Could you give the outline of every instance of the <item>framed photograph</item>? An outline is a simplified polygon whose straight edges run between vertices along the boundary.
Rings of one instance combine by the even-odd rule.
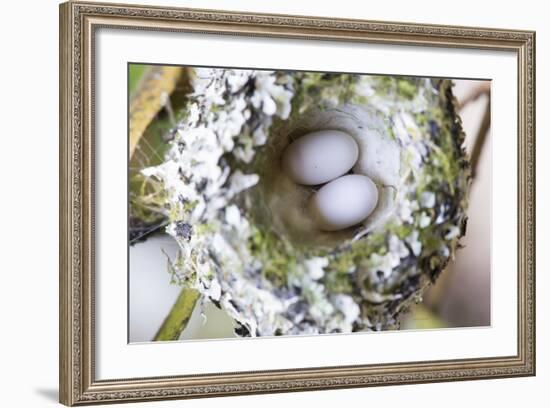
[[[60,401],[67,405],[185,398],[535,375],[535,32],[526,31],[158,7],[70,2],[60,5]]]

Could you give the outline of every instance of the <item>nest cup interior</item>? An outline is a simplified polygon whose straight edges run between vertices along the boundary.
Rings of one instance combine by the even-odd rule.
[[[253,196],[249,209],[256,222],[274,231],[279,237],[287,239],[295,248],[329,248],[336,247],[362,234],[381,224],[391,212],[399,178],[400,154],[398,146],[387,133],[388,126],[382,116],[371,110],[355,105],[344,105],[336,108],[316,109],[305,112],[297,118],[276,122],[272,125],[268,142],[258,155],[255,169],[260,176],[260,182],[251,192]],[[308,203],[311,197],[321,186],[306,186],[298,184],[289,178],[282,168],[281,159],[284,149],[295,140],[309,133],[320,130],[338,130],[346,133],[353,137],[359,146],[359,158],[350,173],[366,175],[376,184],[379,196],[378,202],[373,212],[360,224],[338,231],[326,232],[318,228],[308,208]]]

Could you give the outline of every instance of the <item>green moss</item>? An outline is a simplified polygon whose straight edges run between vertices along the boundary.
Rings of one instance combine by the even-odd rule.
[[[435,232],[432,228],[428,228],[423,231],[422,238],[423,246],[428,252],[432,252],[436,251],[440,248],[441,244],[441,236]]]
[[[414,228],[412,225],[402,224],[393,224],[389,226],[388,227],[388,231],[389,231],[394,234],[400,239],[404,239],[410,235],[413,232]]]
[[[197,234],[202,235],[203,235],[216,232],[216,227],[210,224],[203,223],[195,226],[195,227]]]
[[[408,99],[412,99],[416,96],[418,88],[417,84],[412,80],[404,78],[400,78],[396,80],[397,88],[397,92],[402,96]]]
[[[395,87],[395,79],[394,77],[386,76],[379,76],[381,77],[377,77],[377,81],[375,83],[375,87],[376,93],[380,95],[387,96],[394,93]]]
[[[329,270],[326,274],[324,282],[326,290],[330,293],[337,294],[352,294],[354,286],[351,277],[353,276],[348,273],[337,270]]]
[[[297,262],[291,244],[284,239],[279,237],[272,232],[264,230],[259,227],[253,226],[251,235],[248,240],[248,250],[263,264],[262,272],[264,276],[276,286],[281,287],[286,285],[289,271],[296,268]]]
[[[292,113],[296,116],[313,107],[323,108],[326,101],[334,101],[338,103],[348,103],[356,96],[355,91],[355,85],[358,79],[357,75],[347,74],[313,73],[301,73],[295,74],[296,88],[297,90],[292,101]]]
[[[354,254],[352,251],[345,251],[333,257],[332,258],[328,266],[324,283],[325,283],[326,289],[331,293],[351,293],[353,290],[353,283],[351,278],[357,267]]]

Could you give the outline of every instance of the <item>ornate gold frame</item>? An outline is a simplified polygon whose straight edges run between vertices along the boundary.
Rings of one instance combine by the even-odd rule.
[[[535,32],[526,31],[322,18],[142,6],[70,2],[60,5],[60,401],[66,405],[277,392],[489,378],[535,375]],[[157,30],[346,41],[364,41],[388,44],[473,48],[485,50],[505,50],[517,53],[518,71],[518,192],[519,216],[518,239],[518,349],[516,355],[489,358],[320,368],[168,377],[98,380],[94,376],[94,230],[93,219],[94,207],[93,50],[95,29],[106,26],[121,29]]]

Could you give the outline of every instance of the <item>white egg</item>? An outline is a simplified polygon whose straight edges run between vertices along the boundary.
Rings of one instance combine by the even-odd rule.
[[[353,174],[344,176],[332,181],[324,186],[311,197],[308,205],[310,213],[316,224],[322,231],[338,231],[360,223],[368,217],[376,207],[378,199],[378,191],[374,182],[366,176]]]
[[[282,168],[289,178],[298,184],[309,185],[316,185],[328,182],[348,172],[358,159],[359,151],[356,141],[349,134],[336,130],[321,130],[304,135],[287,146],[282,155]]]

